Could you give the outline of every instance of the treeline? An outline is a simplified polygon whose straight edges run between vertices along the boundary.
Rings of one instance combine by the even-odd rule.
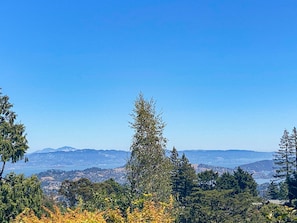
[[[281,136],[278,152],[277,150],[274,155],[275,173],[274,177],[276,179],[270,183],[268,190],[268,194],[270,198],[275,199],[279,199],[288,200],[288,205],[297,208],[297,130],[295,126],[290,134],[287,130],[284,130],[282,137]]]
[[[133,121],[129,124],[134,131],[131,147],[131,155],[126,165],[127,179],[127,184],[121,185],[112,179],[99,183],[94,183],[87,179],[80,179],[76,181],[65,180],[62,184],[59,191],[60,196],[46,197],[42,192],[39,182],[35,176],[26,178],[22,175],[9,174],[2,177],[6,162],[16,162],[24,158],[25,153],[28,148],[24,125],[15,123],[16,115],[11,109],[12,105],[9,101],[8,96],[3,96],[0,92],[0,151],[2,166],[0,170],[0,222],[46,222],[159,222],[183,222],[187,223],[212,222],[286,222],[297,221],[294,209],[271,204],[266,204],[257,196],[256,183],[250,174],[239,168],[232,173],[219,174],[213,171],[207,171],[197,174],[185,155],[180,156],[174,147],[169,158],[165,153],[167,141],[163,134],[165,126],[160,114],[156,114],[154,100],[147,100],[140,94],[136,101],[132,115]]]

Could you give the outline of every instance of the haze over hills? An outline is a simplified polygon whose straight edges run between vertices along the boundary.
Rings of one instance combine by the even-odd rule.
[[[107,150],[85,149],[77,149],[69,146],[65,146],[57,149],[47,148],[26,155],[28,156],[29,162],[18,162],[14,164],[8,163],[6,167],[5,172],[13,171],[17,173],[23,173],[26,175],[34,174],[51,169],[57,169],[65,171],[74,170],[83,170],[89,168],[95,167],[103,169],[110,169],[125,166],[131,152],[119,150]],[[238,166],[243,166],[241,165],[252,163],[263,160],[272,160],[273,154],[272,152],[261,152],[242,150],[186,150],[182,151],[178,151],[180,156],[184,153],[192,164],[205,164],[207,165],[232,169]]]
[[[62,181],[67,179],[72,180],[78,179],[83,177],[89,179],[94,182],[100,182],[112,178],[122,184],[125,180],[125,168],[123,168],[127,161],[130,155],[129,151],[111,150],[79,149],[67,146],[56,149],[46,148],[27,155],[29,162],[18,162],[14,164],[8,163],[5,170],[6,173],[13,171],[17,173],[23,173],[28,176],[29,175],[36,174],[41,181],[43,190],[49,194],[57,191]],[[273,170],[272,152],[261,152],[241,150],[186,150],[178,152],[180,156],[184,153],[197,172],[201,172],[207,170],[213,170],[221,174],[224,172],[231,172],[238,166],[251,173],[258,183],[268,182],[272,178]],[[170,151],[167,151],[167,155],[170,155]]]

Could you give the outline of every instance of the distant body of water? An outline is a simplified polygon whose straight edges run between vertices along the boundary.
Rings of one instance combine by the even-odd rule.
[[[266,183],[270,183],[273,179],[269,178],[267,179],[263,179],[259,178],[261,179],[255,179],[255,180],[258,185]]]

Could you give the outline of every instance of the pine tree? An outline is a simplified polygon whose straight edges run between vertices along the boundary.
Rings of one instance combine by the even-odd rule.
[[[254,196],[257,196],[257,184],[253,178],[252,175],[245,171],[239,167],[234,172],[234,177],[237,182],[237,186],[236,193],[240,193],[247,192]]]
[[[293,151],[295,158],[294,163],[294,167],[295,165],[294,171],[297,172],[297,130],[295,126],[292,131],[291,138],[292,147],[294,151]]]
[[[175,198],[178,199],[178,195],[179,183],[180,182],[179,180],[180,162],[179,154],[178,153],[175,147],[173,147],[173,150],[171,152],[170,159],[172,167],[171,176],[172,193]]]
[[[192,193],[193,188],[197,186],[197,178],[195,170],[192,166],[187,157],[186,157],[184,153],[180,159],[179,155],[175,147],[174,147],[171,153],[170,159],[172,166],[171,178],[172,186],[172,193],[177,200],[183,200]]]
[[[127,177],[131,190],[132,197],[139,197],[147,193],[152,194],[154,199],[163,201],[169,199],[171,192],[171,186],[170,177],[171,167],[169,158],[166,157],[165,150],[167,140],[163,135],[165,124],[162,120],[161,116],[156,114],[155,109],[155,104],[154,100],[146,101],[141,93],[135,103],[135,107],[132,114],[133,122],[129,124],[134,131],[133,141],[130,149],[131,151],[131,155],[126,165],[127,173]]]
[[[211,190],[215,188],[217,179],[218,179],[218,173],[213,171],[214,170],[207,170],[197,174],[198,180],[198,186],[203,190]]]
[[[194,190],[197,186],[197,177],[196,173],[194,169],[185,155],[186,154],[183,154],[180,160],[180,166],[178,175],[179,177],[178,187],[179,201],[182,203],[184,203],[188,196],[190,196]]]
[[[267,189],[267,197],[270,199],[278,199],[279,197],[279,188],[277,183],[273,181],[272,180]]]
[[[225,172],[220,176],[219,176],[216,182],[216,189],[219,190],[229,190],[234,189],[238,187],[238,183],[234,176],[230,173],[229,172]]]
[[[291,205],[292,200],[297,198],[297,174],[295,173],[293,174],[287,179],[288,189],[288,194],[289,202]]]
[[[276,170],[275,178],[282,179],[288,179],[291,174],[293,173],[294,169],[294,161],[295,161],[294,157],[294,153],[292,145],[292,140],[287,130],[284,130],[283,136],[281,138],[279,146],[280,147],[278,151],[274,153],[274,163],[277,169]]]

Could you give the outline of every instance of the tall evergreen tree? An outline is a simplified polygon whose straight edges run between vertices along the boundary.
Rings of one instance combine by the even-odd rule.
[[[173,167],[172,168],[171,180],[172,182],[172,193],[174,197],[179,204],[179,205],[183,206],[187,199],[192,193],[197,186],[197,179],[195,170],[190,163],[184,153],[180,159],[177,151],[174,147],[171,153],[170,159]]]
[[[292,131],[291,138],[292,147],[294,151],[293,152],[295,157],[294,164],[294,171],[297,172],[297,130],[295,126]]]
[[[175,147],[173,147],[173,150],[171,152],[170,159],[172,167],[171,174],[171,175],[172,193],[175,198],[178,199],[179,185],[180,181],[179,180],[180,162],[181,164],[180,160],[179,155]]]
[[[271,181],[267,189],[267,198],[272,199],[279,199],[279,188],[277,183],[273,181]]]
[[[215,188],[217,179],[218,179],[218,173],[213,171],[214,170],[207,170],[197,174],[198,180],[198,186],[203,190],[211,190]]]
[[[253,178],[252,175],[245,171],[239,167],[234,171],[234,177],[237,182],[237,186],[236,193],[240,193],[247,192],[254,196],[257,196],[257,184]]]
[[[156,114],[155,109],[155,103],[153,99],[149,101],[145,100],[141,93],[135,103],[135,107],[132,114],[133,122],[129,124],[134,131],[133,141],[130,149],[131,151],[131,155],[126,165],[127,173],[127,177],[131,190],[132,197],[133,196],[139,197],[146,193],[151,193],[156,200],[168,200],[171,193],[171,186],[170,177],[171,167],[169,158],[166,157],[165,150],[167,139],[163,136],[163,132],[165,125],[160,115]]]
[[[178,175],[178,195],[179,195],[178,199],[182,204],[186,201],[187,197],[191,195],[193,191],[197,186],[197,178],[195,170],[190,163],[185,154],[183,154],[180,160],[180,165]]]
[[[290,175],[287,180],[288,194],[289,203],[291,204],[293,199],[296,199],[297,197],[297,173],[293,173],[295,174]]]
[[[276,167],[276,172],[275,177],[281,179],[285,179],[287,180],[294,170],[294,161],[295,161],[294,157],[294,153],[292,145],[292,139],[289,134],[288,130],[284,130],[283,136],[281,138],[279,146],[279,150],[274,154],[274,163]]]
[[[224,172],[221,176],[219,176],[216,182],[216,189],[219,190],[229,190],[234,189],[238,187],[238,183],[234,176],[234,175],[228,172]]]

